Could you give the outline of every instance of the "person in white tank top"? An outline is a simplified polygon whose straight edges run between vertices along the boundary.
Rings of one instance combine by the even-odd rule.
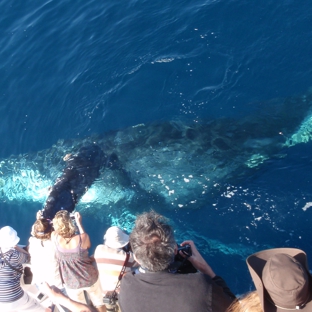
[[[32,228],[31,236],[29,242],[28,250],[31,256],[31,268],[33,275],[33,279],[32,283],[39,285],[43,282],[47,282],[51,285],[55,286],[62,289],[63,288],[61,279],[59,271],[59,267],[55,252],[54,246],[51,240],[51,233],[53,230],[52,224],[47,219],[43,218],[38,218],[34,224]]]

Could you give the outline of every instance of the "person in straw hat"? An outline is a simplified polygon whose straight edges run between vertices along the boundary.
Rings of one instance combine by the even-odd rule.
[[[6,226],[0,229],[0,312],[19,311],[27,311],[38,312],[47,311],[37,301],[29,296],[22,288],[20,282],[23,269],[23,264],[28,263],[30,259],[29,253],[24,250],[17,245],[20,239],[17,235],[17,233],[11,226]]]
[[[129,258],[126,263],[126,267],[125,272],[128,272],[132,270],[137,266],[138,266],[133,257],[132,253],[129,249],[129,235],[117,226],[109,227],[104,235],[104,243],[97,246],[95,250],[94,256],[99,272],[100,280],[104,295],[109,294],[113,292],[117,284],[120,273],[125,263],[128,250],[129,252]],[[115,290],[119,293],[119,287]]]
[[[300,249],[292,248],[276,248],[261,251],[251,255],[247,259],[247,264],[259,297],[262,308],[264,312],[281,312],[298,310],[305,311],[312,311],[312,278],[309,272],[307,257],[306,253]]]

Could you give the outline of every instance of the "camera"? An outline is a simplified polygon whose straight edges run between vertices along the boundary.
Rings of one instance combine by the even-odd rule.
[[[187,245],[182,246],[178,246],[178,253],[177,253],[178,255],[180,250],[186,257],[188,257],[192,256],[192,253],[191,246],[187,244]]]
[[[109,312],[118,312],[119,310],[117,303],[117,299],[116,296],[108,295],[110,294],[105,294],[105,296],[103,298],[103,302],[106,307],[106,311]]]
[[[72,211],[69,215],[71,220],[75,221],[75,213],[73,212]]]
[[[131,246],[129,242],[128,244],[123,247],[122,246],[123,251],[128,252],[132,252]]]
[[[182,246],[178,245],[177,252],[176,256],[175,254],[174,262],[169,265],[168,271],[171,273],[186,274],[191,273],[195,273],[198,271],[197,270],[187,258],[189,258],[192,254],[191,246],[190,245],[186,245]],[[180,251],[186,256],[184,257],[180,254]]]
[[[37,296],[38,297],[36,297],[38,301],[40,301],[44,298],[45,294],[40,292]]]

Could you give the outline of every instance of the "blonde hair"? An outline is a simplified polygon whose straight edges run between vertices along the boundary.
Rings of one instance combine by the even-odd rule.
[[[63,210],[59,210],[56,214],[53,220],[54,231],[55,230],[57,234],[64,238],[70,238],[74,236],[76,231],[75,226],[72,221],[68,212],[69,211]]]
[[[230,307],[225,311],[227,312],[263,312],[263,309],[261,305],[260,299],[256,290],[248,293],[244,295],[240,298],[232,303]]]
[[[52,230],[53,230],[51,225],[49,221],[48,220],[43,218],[43,219],[37,219],[33,226],[33,236],[37,238],[38,239],[44,240],[48,240],[50,239]]]

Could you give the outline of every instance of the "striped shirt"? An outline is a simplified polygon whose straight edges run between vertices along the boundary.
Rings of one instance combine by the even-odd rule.
[[[126,257],[126,252],[121,249],[112,249],[105,245],[98,245],[95,250],[94,257],[98,268],[101,285],[103,290],[104,294],[109,291],[113,291],[115,289],[120,273],[125,261]],[[138,266],[138,265],[133,258],[132,252],[130,256],[126,266],[126,272],[130,272],[133,267]],[[119,289],[116,291],[119,292]]]
[[[20,283],[21,273],[20,273],[13,269],[4,262],[0,253],[0,302],[2,303],[9,302],[13,302],[19,299],[23,296],[24,292],[21,287]],[[22,264],[29,262],[29,255],[18,251],[13,248],[3,254],[4,258],[10,263],[10,265],[16,268],[21,271],[23,271],[23,267]]]

